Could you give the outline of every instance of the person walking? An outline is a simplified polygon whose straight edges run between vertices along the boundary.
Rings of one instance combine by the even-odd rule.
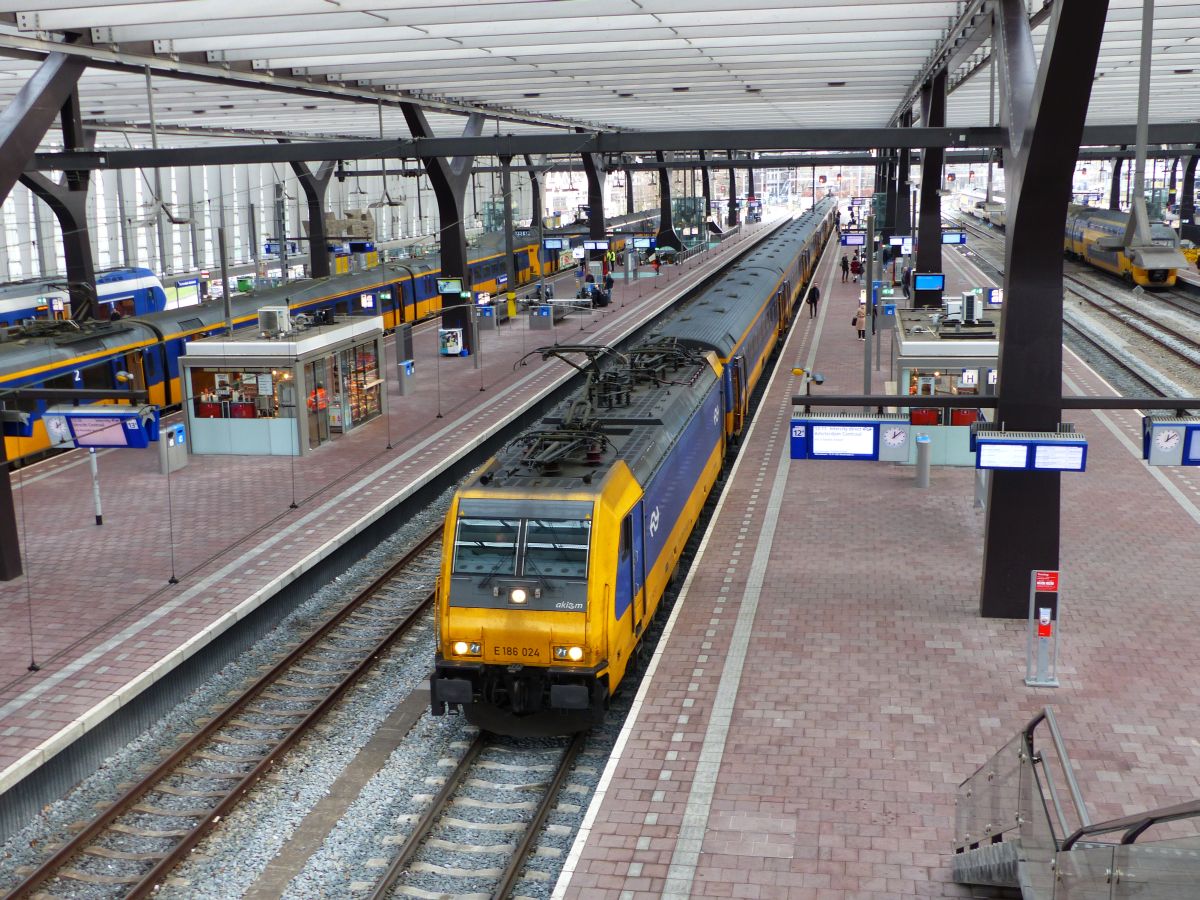
[[[820,300],[820,290],[815,283],[810,286],[807,298],[807,302],[809,309],[809,315],[810,319],[816,317]]]
[[[847,283],[850,270],[850,266],[848,258],[846,254],[843,254],[841,258],[840,264],[842,276],[841,279],[842,283]]]
[[[866,304],[865,301],[859,304],[856,314],[851,325],[857,329],[857,336],[860,341],[865,341],[866,319]]]
[[[862,263],[856,251],[856,253],[850,263],[850,270],[853,276],[853,282],[858,283],[863,270]]]

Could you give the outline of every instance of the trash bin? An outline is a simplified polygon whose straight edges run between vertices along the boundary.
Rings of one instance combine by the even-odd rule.
[[[184,422],[161,426],[159,439],[160,473],[165,475],[179,470],[187,465],[188,459],[186,440],[186,428]]]
[[[408,396],[413,392],[415,379],[415,367],[414,360],[399,360],[399,392],[401,396]]]

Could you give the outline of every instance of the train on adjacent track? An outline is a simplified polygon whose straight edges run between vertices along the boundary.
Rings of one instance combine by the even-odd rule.
[[[1131,251],[1123,245],[1129,218],[1129,213],[1075,204],[1068,206],[1064,232],[1064,252],[1068,257],[1085,263],[1145,288],[1170,288],[1176,284],[1179,267],[1188,263],[1181,253],[1181,239],[1174,229],[1162,222],[1150,222],[1152,247]],[[1006,227],[1006,204],[1001,200],[986,201],[964,195],[961,210],[1002,230]]]
[[[107,319],[115,312],[122,317],[146,315],[164,310],[166,303],[166,297],[162,283],[151,270],[139,267],[125,267],[96,272],[96,301],[98,306],[107,308],[100,317]],[[0,286],[0,328],[16,325],[27,319],[65,319],[70,314],[70,299],[65,281],[50,278],[7,283]]]
[[[22,316],[11,325],[0,326],[0,391],[35,387],[146,390],[150,403],[166,408],[182,404],[179,360],[188,342],[225,331],[224,305],[218,300],[164,311],[161,284],[154,299],[147,280],[159,281],[148,270],[126,269],[127,278],[97,278],[101,303],[124,302],[136,295],[139,305],[127,316],[128,305],[114,307],[123,312],[119,320],[76,322]],[[442,309],[436,281],[440,271],[440,260],[435,256],[391,261],[362,271],[313,280],[305,279],[234,296],[231,301],[233,328],[256,327],[259,307],[287,305],[294,314],[381,315],[387,329],[426,318]],[[17,397],[4,401],[8,409],[29,413],[29,423],[23,430],[6,424],[6,450],[10,461],[42,452],[52,445],[40,418],[48,403]],[[469,253],[469,281],[475,291],[497,293],[505,272],[503,235],[489,232]],[[537,234],[525,229],[514,242],[514,263],[518,286],[558,270],[562,251],[538,250]],[[657,224],[657,215],[643,214],[615,220],[624,227],[651,230]],[[584,236],[576,225],[550,232],[563,237],[563,250],[581,244]],[[613,240],[616,250],[624,247],[624,235]],[[130,278],[140,282],[136,294]]]
[[[649,338],[625,352],[598,345],[555,346],[537,352],[566,358],[583,355],[586,386],[524,435],[507,445],[456,492],[447,515],[436,610],[436,659],[431,681],[431,711],[437,716],[454,707],[486,730],[512,734],[549,734],[584,729],[601,720],[613,694],[625,679],[726,460],[727,450],[744,431],[751,396],[782,339],[834,225],[835,201],[826,199],[798,219],[783,226],[692,299]]]

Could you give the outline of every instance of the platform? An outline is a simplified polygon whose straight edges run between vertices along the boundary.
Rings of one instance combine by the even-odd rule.
[[[842,284],[830,252],[822,263],[820,316],[799,320],[714,517],[553,896],[597,900],[704,897],[821,898],[971,897],[974,889],[950,883],[955,789],[1045,705],[1053,705],[1095,821],[1200,796],[1200,746],[1195,735],[1200,686],[1193,659],[1200,634],[1198,534],[1200,478],[1189,469],[1151,470],[1140,461],[1140,420],[1135,412],[1080,412],[1074,420],[1090,442],[1087,473],[1062,475],[1062,624],[1058,690],[1025,687],[1025,622],[980,619],[978,594],[985,515],[973,506],[973,469],[934,468],[929,489],[917,489],[911,467],[883,463],[788,460],[791,397],[802,391],[788,363],[822,372],[826,382],[813,392],[861,393],[863,385],[862,346],[851,326],[859,285]],[[1089,368],[1067,352],[1063,391],[1074,394],[1113,393]],[[956,253],[944,253],[952,291],[989,282]],[[882,371],[872,389],[882,394]]]
[[[754,228],[685,264],[664,267],[657,279],[617,280],[612,303],[603,309],[573,314],[549,331],[530,330],[527,315],[482,333],[478,369],[473,358],[443,359],[436,354],[436,322],[415,329],[416,367],[411,395],[399,395],[393,339],[387,342],[387,400],[385,414],[301,457],[197,456],[170,477],[159,474],[158,449],[97,453],[104,525],[96,526],[87,453],[78,450],[16,472],[12,479],[27,576],[0,586],[0,639],[7,651],[0,660],[0,795],[0,836],[19,826],[40,803],[13,787],[166,677],[464,455],[506,426],[576,371],[561,362],[531,359],[526,367],[515,366],[525,354],[551,342],[615,342],[643,325],[748,241],[765,235],[767,228]],[[561,293],[572,278],[564,274]]]

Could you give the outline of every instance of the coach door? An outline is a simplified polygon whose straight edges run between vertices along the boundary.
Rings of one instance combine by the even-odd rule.
[[[732,399],[732,430],[734,434],[740,434],[742,430],[745,406],[745,386],[744,357],[738,356],[732,359],[729,367]]]

